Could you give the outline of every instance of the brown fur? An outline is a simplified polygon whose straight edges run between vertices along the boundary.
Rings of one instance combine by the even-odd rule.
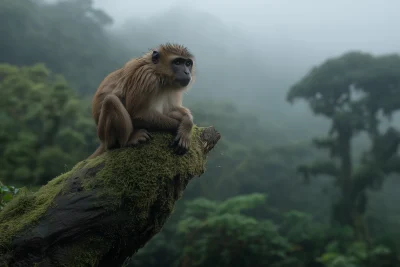
[[[92,106],[92,113],[97,126],[97,133],[101,142],[100,146],[89,158],[96,157],[108,149],[133,145],[149,140],[151,136],[147,130],[156,130],[171,131],[176,133],[175,144],[182,153],[187,150],[190,143],[190,134],[193,124],[193,118],[189,109],[182,106],[182,93],[194,83],[194,63],[192,67],[192,79],[188,86],[184,87],[178,86],[174,83],[174,74],[170,66],[171,60],[177,57],[189,58],[194,61],[194,57],[187,48],[181,45],[168,43],[159,46],[160,61],[157,65],[152,62],[152,49],[141,57],[130,60],[121,68],[107,75],[100,84],[94,96]]]

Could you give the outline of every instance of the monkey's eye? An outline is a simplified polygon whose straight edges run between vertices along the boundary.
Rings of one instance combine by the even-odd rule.
[[[180,65],[185,61],[183,59],[179,58],[175,60],[174,63],[176,65]]]
[[[193,62],[191,60],[187,60],[185,64],[187,64],[185,65],[189,67],[192,66]]]

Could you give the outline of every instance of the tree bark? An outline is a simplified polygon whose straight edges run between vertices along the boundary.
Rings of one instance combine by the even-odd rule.
[[[35,266],[39,267],[50,266],[121,266],[126,258],[133,255],[159,232],[173,211],[175,204],[192,178],[205,172],[206,157],[220,139],[220,135],[213,127],[203,128],[194,127],[190,150],[183,156],[176,155],[169,144],[175,138],[169,133],[153,133],[153,139],[146,143],[133,148],[124,148],[110,151],[93,159],[80,162],[70,171],[55,178],[36,192],[21,191],[0,213],[0,266]]]

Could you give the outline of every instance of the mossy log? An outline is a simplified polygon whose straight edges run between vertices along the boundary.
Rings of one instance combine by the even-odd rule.
[[[146,143],[133,148],[116,149],[90,160],[85,160],[79,163],[70,171],[55,178],[36,192],[21,191],[0,213],[0,266],[75,266],[121,266],[126,258],[133,255],[160,231],[166,221],[173,211],[176,202],[181,196],[189,181],[194,177],[204,173],[207,153],[218,143],[220,135],[213,127],[203,128],[194,127],[192,143],[188,152],[182,156],[176,155],[169,144],[174,137],[169,133],[153,133],[153,139]]]

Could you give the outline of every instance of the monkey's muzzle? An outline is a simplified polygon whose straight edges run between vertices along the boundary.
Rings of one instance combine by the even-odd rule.
[[[191,77],[189,76],[185,76],[187,77],[180,77],[176,79],[176,81],[179,85],[183,87],[187,86],[190,82],[191,81]]]

